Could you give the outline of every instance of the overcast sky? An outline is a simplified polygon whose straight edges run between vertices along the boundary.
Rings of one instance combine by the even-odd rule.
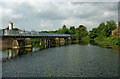
[[[3,2],[1,7],[0,8],[1,10],[2,8],[2,28],[8,27],[9,21],[12,21],[14,23],[14,27],[27,30],[35,30],[39,31],[44,30],[56,30],[60,28],[65,24],[69,29],[70,26],[74,26],[77,27],[82,24],[86,26],[88,30],[91,30],[93,28],[98,27],[98,26],[101,22],[105,22],[111,20],[115,20],[117,23],[118,19],[118,3],[116,2]]]

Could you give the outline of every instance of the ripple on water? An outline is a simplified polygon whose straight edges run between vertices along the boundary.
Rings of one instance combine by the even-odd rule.
[[[111,77],[119,75],[118,74],[118,58],[117,51],[116,51],[112,49],[101,48],[97,46],[87,45],[86,46],[80,45],[71,45],[67,46],[59,47],[46,49],[39,51],[33,52],[29,54],[25,54],[12,59],[9,61],[3,62],[3,77],[41,77],[98,77],[107,76]]]

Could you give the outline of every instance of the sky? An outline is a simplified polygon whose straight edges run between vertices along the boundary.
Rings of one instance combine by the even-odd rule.
[[[14,23],[14,28],[19,28],[25,30],[29,30],[29,31],[33,30],[40,31],[45,31],[56,30],[60,28],[62,28],[63,25],[66,25],[68,29],[71,25],[72,26],[78,27],[79,25],[83,25],[87,27],[87,30],[91,30],[92,28],[96,28],[101,22],[105,22],[111,20],[115,20],[117,23],[118,19],[118,3],[116,2],[66,2],[68,1],[62,2],[33,2],[27,1],[29,2],[2,2],[0,7],[2,14],[2,18],[0,15],[0,22],[2,19],[2,28],[4,28],[8,26],[10,20],[11,21]]]

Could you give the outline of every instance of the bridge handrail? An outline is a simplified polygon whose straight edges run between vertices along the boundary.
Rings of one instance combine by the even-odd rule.
[[[44,33],[38,32],[24,31],[22,34],[21,31],[17,30],[7,30],[7,33],[2,33],[5,32],[0,30],[0,34],[2,37],[2,35],[15,36],[47,36],[56,37],[54,36],[59,37],[71,37],[73,35],[69,34],[65,34],[53,33]]]

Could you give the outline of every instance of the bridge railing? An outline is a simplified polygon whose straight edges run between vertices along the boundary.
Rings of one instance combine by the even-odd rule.
[[[16,30],[0,30],[0,36],[4,35],[5,37],[5,35],[8,36],[42,36],[40,37],[45,36],[51,37],[49,36],[54,37],[71,37],[73,35],[69,34],[65,34],[51,33],[43,33],[37,32],[33,31],[35,32],[30,31],[26,31]]]

